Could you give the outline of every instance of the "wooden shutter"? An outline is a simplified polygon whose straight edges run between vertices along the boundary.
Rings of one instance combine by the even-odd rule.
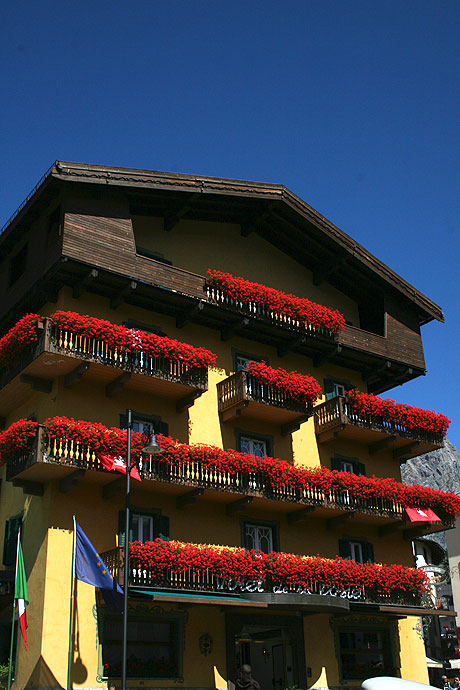
[[[341,471],[341,461],[339,458],[335,457],[331,458],[331,469],[334,470]]]
[[[3,565],[8,566],[15,566],[17,549],[17,538],[19,529],[22,523],[22,517],[13,517],[5,523],[4,545],[3,554]]]
[[[348,540],[340,539],[339,540],[339,556],[344,559],[351,560],[351,553],[350,544]]]
[[[170,538],[170,520],[168,516],[160,515],[155,515],[154,520],[154,538],[160,538],[168,542]]]
[[[127,429],[128,423],[128,415],[126,414],[120,414],[120,428],[123,429]]]
[[[161,421],[156,424],[155,425],[155,432],[161,434],[165,436],[169,436],[169,427],[168,423]]]
[[[368,542],[367,542],[362,543],[363,556],[363,560],[366,564],[366,562],[373,563],[375,562],[373,545],[372,544]]]
[[[353,463],[354,471],[356,474],[366,476],[366,472],[364,464],[358,461],[354,461]]]
[[[328,400],[334,397],[334,379],[330,378],[325,378],[324,381],[324,388],[326,400]]]

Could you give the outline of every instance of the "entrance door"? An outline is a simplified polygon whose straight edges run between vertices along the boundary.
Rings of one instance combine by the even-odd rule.
[[[252,677],[260,684],[261,690],[282,690],[299,684],[297,666],[295,662],[296,653],[295,646],[295,641],[292,637],[293,631],[279,626],[277,628],[259,625],[246,625],[236,637],[235,646],[237,673],[241,670],[243,663],[251,666]]]

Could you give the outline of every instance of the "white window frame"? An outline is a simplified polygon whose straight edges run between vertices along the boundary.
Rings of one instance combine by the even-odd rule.
[[[245,530],[244,534],[246,543],[247,538],[251,536],[254,546],[251,548],[262,551],[260,545],[263,539],[267,539],[268,543],[268,552],[266,553],[273,551],[274,545],[274,531],[272,526],[248,522],[245,525]]]
[[[350,555],[351,559],[358,563],[364,564],[364,559],[362,543],[360,542],[350,541],[349,543],[350,551]]]
[[[252,437],[248,435],[240,434],[239,438],[239,442],[240,452],[248,453],[257,457],[266,457],[268,454],[268,445],[266,440],[262,438]],[[255,444],[259,444],[264,451],[262,454],[255,452]],[[243,451],[243,444],[247,445],[249,448],[248,450],[244,449]]]
[[[131,520],[131,527],[133,534],[133,541],[139,541],[143,543],[154,540],[154,516],[133,512]],[[144,537],[144,521],[148,521],[148,530],[149,534]],[[137,528],[137,539],[134,538],[134,532]],[[136,523],[136,529],[135,526],[135,521]]]

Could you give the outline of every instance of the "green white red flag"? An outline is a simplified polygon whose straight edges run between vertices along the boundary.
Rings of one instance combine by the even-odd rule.
[[[15,600],[17,604],[19,624],[24,642],[26,650],[28,650],[27,635],[27,625],[26,608],[29,602],[25,569],[21,545],[20,540],[18,535],[18,547],[16,565],[15,590]]]

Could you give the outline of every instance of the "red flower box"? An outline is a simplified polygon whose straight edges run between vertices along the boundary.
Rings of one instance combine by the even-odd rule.
[[[236,277],[231,274],[208,268],[208,283],[217,287],[232,299],[245,305],[254,303],[271,312],[288,317],[293,320],[325,330],[333,334],[339,333],[345,325],[345,319],[339,311],[317,304],[307,299],[288,294],[269,287],[248,281],[240,277]]]
[[[220,578],[238,581],[261,581],[269,587],[275,585],[288,587],[292,590],[298,587],[308,589],[313,583],[341,588],[363,588],[374,595],[381,596],[389,596],[395,593],[403,593],[419,598],[428,590],[428,580],[424,572],[415,568],[395,564],[387,565],[366,563],[362,564],[340,558],[330,559],[319,556],[307,556],[278,552],[265,553],[255,550],[247,550],[243,548],[202,544],[194,544],[157,539],[153,542],[134,542],[130,544],[130,563],[133,568],[146,570],[155,578],[161,579],[166,571],[174,574],[187,573],[191,570],[201,572],[209,572]]]
[[[72,312],[56,311],[47,318],[57,329],[104,342],[111,349],[120,352],[128,352],[141,351],[153,357],[180,361],[190,369],[214,366],[218,357],[210,351],[203,348],[198,348],[180,341],[134,329],[129,329],[121,325],[113,324],[109,321]],[[45,318],[35,314],[27,314],[0,340],[0,366],[11,368],[20,360],[26,350],[32,349],[38,341],[37,322]]]
[[[245,371],[259,382],[267,384],[282,392],[287,396],[298,401],[312,404],[321,397],[322,393],[320,385],[314,377],[304,375],[295,371],[289,372],[281,368],[273,368],[269,366],[264,362],[257,362],[251,361],[245,366]]]
[[[460,496],[416,485],[406,485],[391,478],[368,477],[345,472],[332,471],[324,467],[311,468],[299,465],[293,465],[284,460],[267,457],[263,458],[233,450],[226,450],[206,444],[187,445],[167,436],[158,435],[156,439],[165,452],[155,457],[155,461],[175,466],[184,466],[198,462],[214,472],[247,478],[259,472],[267,485],[277,488],[288,487],[302,495],[303,490],[316,489],[331,498],[334,492],[348,492],[355,497],[365,500],[379,499],[391,501],[404,507],[431,507],[443,522],[451,522],[460,515]],[[75,420],[63,417],[54,417],[45,421],[43,425],[48,439],[70,440],[91,448],[95,453],[104,452],[114,455],[127,456],[127,432],[116,427],[108,428],[99,423]],[[0,463],[5,463],[10,458],[21,457],[31,446],[39,424],[26,420],[19,420],[0,434]],[[141,433],[132,433],[132,452],[134,460],[138,458],[145,441]]]
[[[346,400],[359,415],[377,418],[399,425],[409,431],[418,431],[422,433],[427,433],[439,434],[445,437],[451,421],[445,415],[431,411],[396,402],[390,399],[384,399],[372,394],[363,393],[355,388],[346,392]]]

